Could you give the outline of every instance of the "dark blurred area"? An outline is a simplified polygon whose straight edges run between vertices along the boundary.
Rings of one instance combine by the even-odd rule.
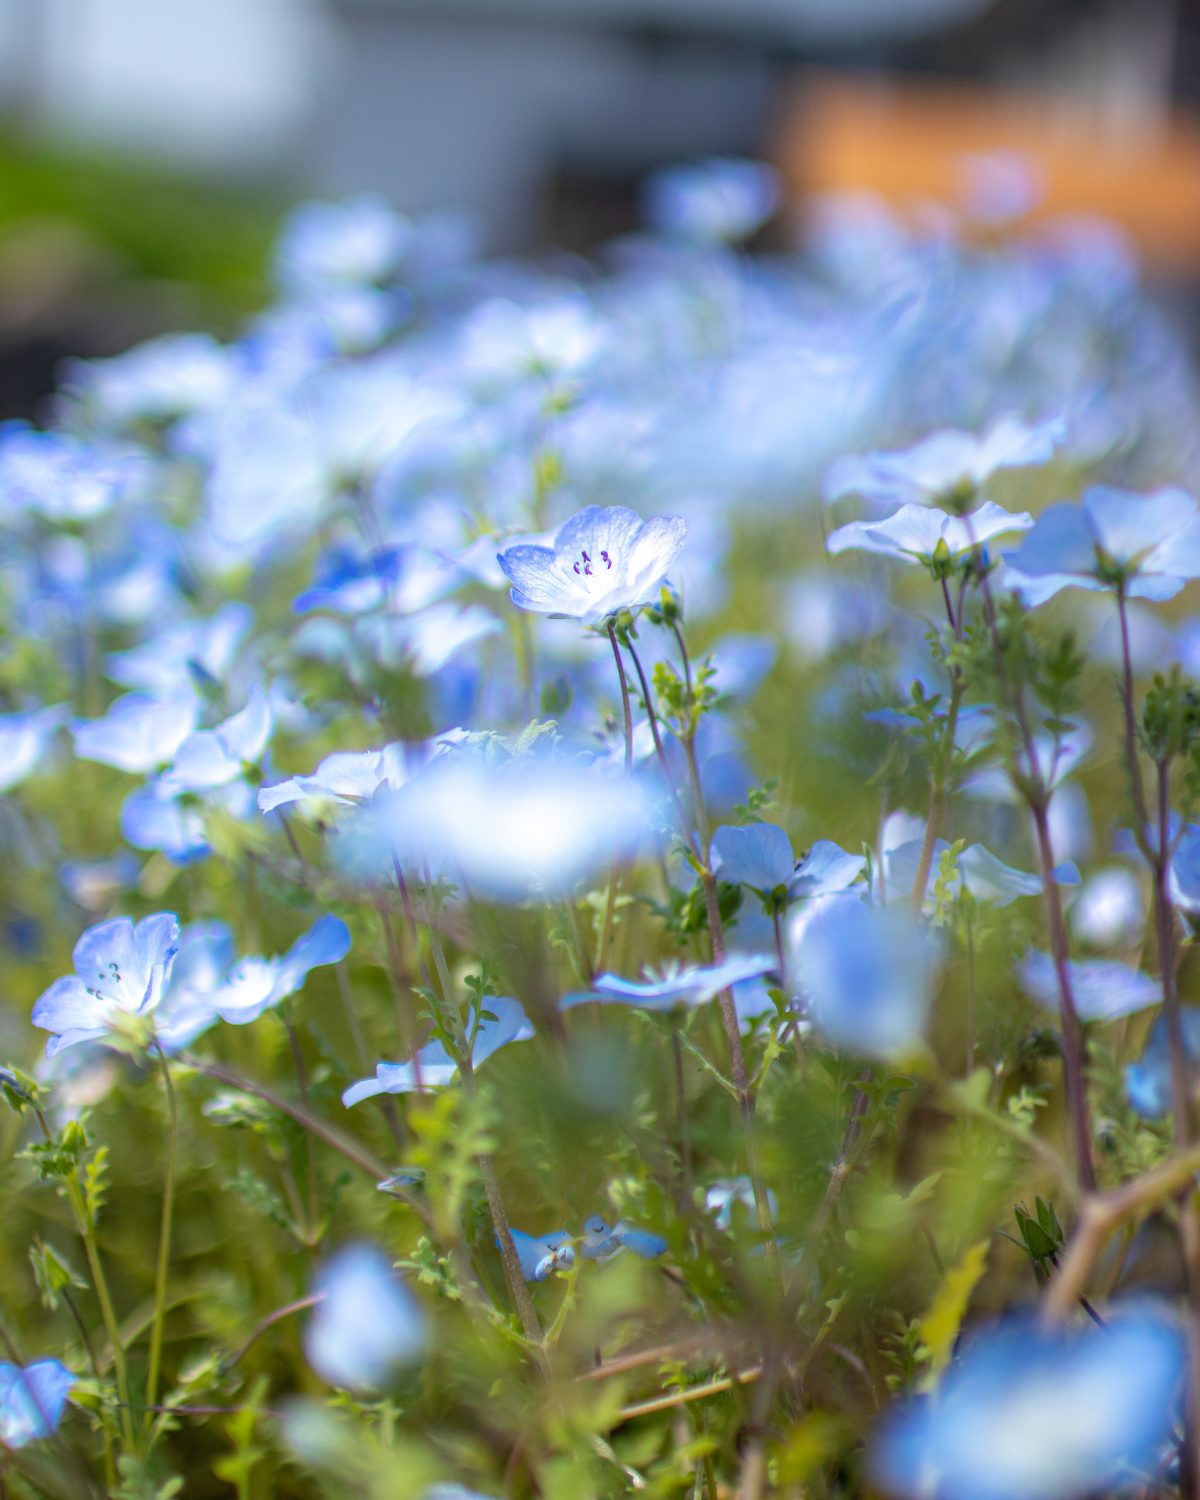
[[[163,6],[160,0],[8,0],[0,17],[0,414],[35,414],[65,355],[103,355],[173,327],[229,331],[266,296],[269,241],[282,209],[295,198],[376,191],[407,212],[462,211],[476,218],[485,244],[498,253],[588,248],[637,224],[639,180],[666,162],[713,154],[761,155],[782,167],[796,212],[813,193],[879,192],[900,210],[961,195],[963,156],[1018,150],[1039,182],[1043,211],[1109,217],[1133,239],[1152,277],[1191,288],[1200,259],[1200,7],[1161,0],[645,0],[207,0],[204,6]]]

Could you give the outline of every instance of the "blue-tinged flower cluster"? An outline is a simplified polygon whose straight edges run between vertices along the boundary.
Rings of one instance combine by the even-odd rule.
[[[69,367],[44,423],[0,426],[4,652],[0,653],[0,1098],[6,1110],[0,1299],[0,1488],[51,1489],[47,1438],[67,1486],[171,1495],[203,1473],[246,1494],[857,1494],[997,1500],[1194,1489],[1200,1446],[1186,1396],[1200,1171],[1200,684],[1200,395],[1187,354],[1108,230],[1048,220],[1018,231],[1037,184],[1008,157],[964,162],[964,205],[906,219],[862,200],[814,203],[802,241],[788,243],[785,182],[771,167],[720,157],[650,178],[644,228],[585,260],[488,261],[461,220],[405,217],[374,196],[299,207],[278,237],[271,302],[232,339],[181,333]]]

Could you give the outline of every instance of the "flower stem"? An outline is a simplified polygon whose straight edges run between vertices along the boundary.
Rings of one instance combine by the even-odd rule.
[[[633,743],[632,714],[628,683],[616,636],[615,623],[610,619],[606,627],[619,679],[622,703],[624,735],[624,768],[627,775],[631,772],[633,761]],[[608,963],[620,876],[620,861],[616,859],[611,862],[596,967],[597,972],[606,972]]]
[[[146,1390],[146,1406],[153,1407],[157,1400],[166,1304],[173,1216],[178,1132],[178,1106],[166,1055],[160,1042],[157,1049],[167,1103],[168,1123],[164,1171],[164,1184],[153,1319]],[[149,1418],[148,1429],[154,1424]]]
[[[1064,1081],[1080,1186],[1085,1193],[1095,1190],[1096,1180],[1093,1158],[1090,1113],[1086,1087],[1086,1041],[1075,1003],[1069,967],[1069,946],[1060,892],[1054,876],[1054,856],[1048,818],[1049,791],[1043,777],[1019,679],[1011,681],[986,570],[980,569],[980,587],[1000,692],[1017,727],[1029,774],[1016,787],[1030,809],[1034,821],[1036,851],[1048,918],[1048,934],[1060,998],[1063,1041]]]

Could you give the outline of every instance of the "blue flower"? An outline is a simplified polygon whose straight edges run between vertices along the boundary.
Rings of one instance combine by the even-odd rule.
[[[968,846],[956,858],[954,875],[949,884],[949,893],[954,898],[965,888],[977,902],[999,908],[1006,907],[1018,898],[1043,894],[1041,877],[1006,865],[981,844]],[[890,889],[907,893],[915,882],[923,839],[911,840],[888,851],[886,856],[887,880]],[[926,900],[932,899],[932,891],[939,872],[941,857],[951,848],[947,841],[937,838],[927,881]],[[1055,884],[1073,886],[1080,884],[1080,875],[1074,863],[1064,862],[1053,871]]]
[[[1069,963],[1068,968],[1075,1007],[1082,1020],[1112,1021],[1160,1003],[1162,999],[1161,982],[1116,960],[1094,959]],[[1018,976],[1028,994],[1049,1010],[1058,1010],[1060,1002],[1060,993],[1054,961],[1050,954],[1031,950],[1018,966]]]
[[[519,608],[558,617],[574,618],[586,625],[597,625],[625,610],[634,610],[657,600],[670,566],[684,545],[687,527],[681,516],[657,517],[647,521],[628,508],[588,506],[565,523],[556,534],[552,548],[525,544],[511,546],[497,554],[499,565],[511,584],[511,599]]]
[[[733,245],[749,237],[774,213],[781,199],[782,186],[778,170],[764,163],[734,157],[714,157],[697,163],[671,167],[652,174],[645,183],[644,208],[650,226],[661,234],[705,245]]]
[[[569,1269],[575,1262],[575,1251],[570,1233],[557,1230],[539,1238],[511,1228],[511,1234],[523,1275],[528,1282],[541,1282],[547,1280],[555,1271]],[[499,1245],[498,1235],[495,1242]]]
[[[978,1332],[934,1395],[904,1403],[885,1418],[875,1438],[871,1458],[873,1483],[893,1496],[919,1500],[1066,1500],[1119,1487],[1133,1469],[1156,1470],[1162,1449],[1170,1441],[1186,1356],[1182,1334],[1174,1324],[1155,1314],[1132,1312],[1111,1318],[1103,1329],[1077,1332],[1043,1328],[1025,1318]]]
[[[26,712],[0,715],[0,795],[24,780],[44,763],[54,734],[65,718],[65,710],[60,705]]]
[[[73,726],[76,754],[81,758],[100,762],[134,774],[150,772],[170,762],[194,728],[199,709],[199,700],[191,694],[160,698],[132,692],[116,699],[102,718],[78,721]]]
[[[341,919],[325,914],[282,955],[268,959],[257,957],[244,958],[232,969],[223,983],[211,993],[210,1003],[215,1014],[228,1023],[240,1025],[254,1021],[266,1010],[300,989],[313,968],[339,962],[349,950],[351,943],[349,929]]]
[[[531,1282],[542,1282],[558,1271],[569,1270],[578,1257],[606,1264],[626,1249],[645,1259],[656,1259],[669,1247],[662,1237],[621,1220],[612,1228],[597,1214],[586,1219],[581,1235],[574,1236],[564,1229],[535,1237],[518,1230],[510,1230],[525,1279]]]
[[[615,859],[631,856],[656,826],[650,801],[639,781],[620,773],[606,775],[593,764],[562,757],[526,757],[490,763],[482,754],[441,755],[423,774],[392,794],[358,810],[343,824],[336,854],[346,872],[367,879],[390,878],[394,861],[406,869],[431,868],[483,897],[501,902],[524,900],[534,888],[555,893],[565,892]]]
[[[329,1384],[362,1393],[387,1389],[403,1369],[421,1358],[428,1345],[428,1325],[422,1307],[400,1278],[387,1258],[372,1245],[361,1243],[341,1249],[322,1266],[313,1289],[320,1299],[304,1332],[304,1350],[311,1367]]]
[[[1005,582],[1032,603],[1040,603],[1069,585],[1095,591],[1122,588],[1127,596],[1163,601],[1177,594],[1188,579],[1200,577],[1200,512],[1193,497],[1178,489],[1164,488],[1145,496],[1106,486],[1094,486],[1086,492],[1080,504],[1058,504],[1044,511],[1020,546],[1006,558]]]
[[[1031,427],[1011,416],[1002,417],[983,435],[951,428],[931,435],[909,449],[896,452],[877,452],[837,460],[825,478],[825,498],[831,502],[849,493],[859,493],[872,502],[883,504],[931,504],[968,502],[981,491],[988,479],[1004,468],[1028,466],[1048,462],[1065,433],[1061,419],[1052,419]]]
[[[1200,915],[1200,826],[1188,823],[1177,836],[1177,841],[1169,869],[1170,894],[1175,906],[1191,916]]]
[[[858,550],[915,563],[928,563],[943,553],[953,560],[1000,535],[1030,528],[1035,522],[1028,512],[1011,514],[992,502],[986,501],[969,516],[952,515],[938,509],[910,503],[903,505],[892,515],[882,521],[855,521],[842,526],[829,536],[827,546],[829,553]]]
[[[257,687],[251,689],[246,707],[212,729],[192,732],[180,745],[170,766],[162,777],[162,786],[171,793],[205,791],[224,786],[242,777],[247,767],[257,765],[265,751],[273,728],[273,716],[265,694]]]
[[[45,1054],[51,1058],[65,1048],[87,1041],[102,1040],[121,1023],[122,1016],[149,1016],[163,999],[179,944],[180,932],[177,918],[169,912],[146,917],[135,926],[129,917],[121,917],[93,926],[80,936],[73,953],[76,974],[56,980],[36,1002],[32,1016],[33,1024],[52,1033]]]
[[[756,1202],[753,1183],[747,1175],[733,1178],[715,1180],[705,1189],[704,1206],[706,1211],[714,1215],[714,1225],[727,1233],[733,1226],[735,1212],[740,1209],[749,1217],[756,1212]],[[772,1223],[778,1216],[778,1201],[774,1192],[768,1188],[766,1196]]]
[[[887,1057],[919,1044],[940,962],[940,948],[931,933],[903,909],[873,907],[853,896],[832,897],[811,916],[806,913],[794,921],[791,934],[792,966],[812,1020],[834,1044],[865,1055]]]
[[[444,1087],[450,1083],[458,1072],[458,1066],[441,1041],[435,1039],[420,1049],[410,1062],[398,1064],[382,1062],[377,1065],[375,1077],[362,1080],[348,1087],[342,1095],[343,1106],[349,1108],[367,1098],[383,1093],[397,1094]],[[509,997],[490,997],[484,1000],[484,1008],[494,1019],[485,1014],[475,1031],[471,1054],[472,1067],[476,1069],[500,1048],[512,1042],[531,1039],[536,1033],[520,1002]]]
[[[1145,915],[1143,895],[1137,877],[1121,866],[1096,871],[1088,876],[1070,907],[1069,913],[1072,930],[1084,943],[1101,946],[1136,940],[1144,925]]]
[[[152,467],[146,452],[105,443],[88,442],[66,434],[36,431],[17,421],[0,426],[0,506],[10,522],[24,511],[31,511],[52,522],[79,522],[91,520],[131,496],[146,483]]]
[[[639,980],[628,980],[612,974],[599,975],[589,990],[565,995],[560,1003],[563,1009],[590,1002],[630,1004],[646,1010],[665,1011],[680,1005],[698,1006],[711,1000],[724,989],[770,972],[777,967],[777,960],[770,955],[733,953],[719,963],[706,966],[692,966],[669,969],[662,977]]]
[[[111,654],[105,658],[105,671],[115,681],[158,698],[168,698],[177,693],[181,684],[189,679],[198,686],[224,682],[246,634],[253,622],[253,612],[247,604],[234,601],[223,605],[208,618],[188,621],[155,632],[152,638],[126,651]]]
[[[279,238],[276,249],[276,273],[283,286],[307,291],[331,283],[363,283],[379,281],[395,273],[414,238],[414,225],[377,194],[361,194],[339,202],[309,201],[293,210]]]
[[[1153,1119],[1160,1118],[1173,1110],[1173,1087],[1170,1037],[1166,1016],[1161,1014],[1155,1021],[1139,1061],[1125,1067],[1126,1093],[1131,1105],[1140,1116]],[[1180,1021],[1189,1087],[1194,1093],[1197,1065],[1200,1061],[1200,1007],[1180,1006]]]
[[[73,1373],[57,1360],[47,1359],[23,1367],[0,1361],[0,1445],[16,1450],[31,1441],[51,1435],[60,1425],[68,1394],[77,1380]]]
[[[381,749],[360,752],[336,751],[325,757],[311,774],[298,776],[260,788],[258,795],[259,809],[265,813],[296,801],[322,803],[350,804],[369,801],[383,788],[399,789],[432,757],[438,747],[447,744],[458,731],[452,731],[434,744],[413,744],[397,741]]]
[[[744,827],[727,825],[716,829],[712,839],[712,851],[715,857],[715,871],[724,882],[748,886],[765,899],[777,888],[787,886],[795,868],[795,859],[789,837],[783,829],[768,823],[757,823]]]

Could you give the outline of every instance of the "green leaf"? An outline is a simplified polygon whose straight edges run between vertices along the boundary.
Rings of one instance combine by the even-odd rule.
[[[948,1364],[973,1292],[984,1272],[990,1242],[986,1238],[970,1246],[958,1263],[946,1273],[920,1326],[920,1335],[928,1357],[929,1371],[921,1386],[923,1390],[932,1389]]]

